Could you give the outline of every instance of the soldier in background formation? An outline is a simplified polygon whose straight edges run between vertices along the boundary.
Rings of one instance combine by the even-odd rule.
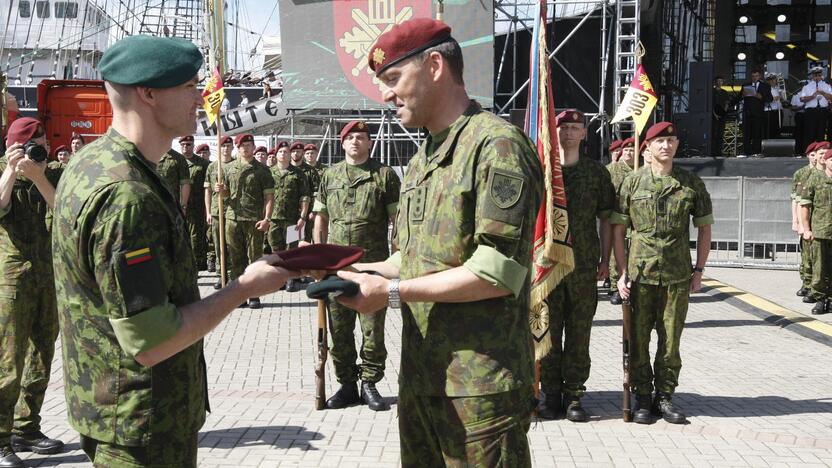
[[[809,247],[812,265],[811,270],[812,279],[807,296],[811,295],[816,302],[811,312],[814,316],[832,312],[832,146],[827,140],[816,144],[815,149],[816,169],[810,172],[802,185],[799,202],[800,206],[800,218],[803,229],[802,238],[810,243]]]
[[[626,176],[632,171],[635,163],[634,138],[630,137],[620,142],[619,156],[615,161],[607,165],[607,169],[610,175],[616,197],[616,207],[617,205],[617,197],[621,184]],[[609,286],[610,303],[613,305],[621,305],[623,301],[617,289],[618,275],[618,271],[615,256],[611,254],[610,258],[609,273],[610,277],[609,282]],[[626,238],[629,239],[629,230]]]
[[[186,212],[190,194],[191,184],[190,173],[187,162],[182,154],[170,148],[162,157],[156,166],[156,170],[171,192],[179,203],[182,210]]]
[[[59,327],[47,212],[54,207],[55,188],[63,171],[62,167],[32,160],[24,154],[23,145],[30,141],[40,145],[45,153],[46,138],[43,126],[35,119],[24,117],[11,122],[6,139],[6,153],[0,160],[0,262],[0,271],[5,280],[0,285],[0,466],[7,468],[24,468],[24,464],[14,452],[33,451],[40,454],[57,454],[64,446],[60,440],[50,439],[41,432],[40,415],[49,378]]]
[[[180,149],[188,168],[191,188],[187,201],[185,213],[188,224],[197,271],[207,270],[207,227],[204,195],[205,175],[209,162],[194,153],[194,136],[188,135],[179,138]]]
[[[59,164],[61,168],[65,168],[72,154],[69,148],[65,145],[60,145],[54,150],[55,162]]]
[[[710,251],[711,227],[714,221],[710,197],[701,178],[673,165],[673,159],[678,148],[675,126],[667,121],[652,125],[644,138],[652,155],[651,163],[625,177],[619,192],[619,204],[611,220],[614,225],[615,255],[619,270],[618,290],[623,299],[631,298],[632,310],[631,345],[631,386],[638,402],[633,421],[643,424],[651,423],[653,415],[662,416],[668,423],[683,424],[687,418],[672,402],[681,367],[680,341],[691,294],[700,290],[702,274]],[[691,267],[688,229],[691,219],[698,230],[696,263]],[[659,339],[654,367],[650,365],[650,336],[654,327]],[[632,229],[632,237],[628,256],[625,249],[625,237],[628,226]]]
[[[85,140],[81,135],[73,133],[70,142],[70,148],[73,155],[77,154],[80,150],[85,144]]]
[[[795,295],[803,298],[803,302],[808,303],[815,303],[814,294],[810,294],[812,281],[812,267],[811,244],[809,240],[803,238],[804,227],[801,217],[801,207],[800,202],[804,187],[809,177],[816,172],[816,148],[819,142],[812,142],[806,148],[805,153],[808,159],[808,164],[797,170],[793,176],[793,180],[791,194],[792,201],[791,205],[792,217],[792,230],[797,233],[800,238],[801,260],[799,271],[801,282],[801,286]]]
[[[220,248],[221,244],[220,240],[219,207],[218,197],[220,192],[218,176],[218,161],[213,161],[207,166],[204,186],[205,190],[204,195],[204,200],[206,216],[206,221],[210,229],[213,248],[213,253],[209,252],[209,270],[213,269],[218,272],[220,271]],[[222,160],[224,166],[234,160],[232,156],[233,146],[233,141],[231,137],[226,135],[220,141],[219,156]],[[229,274],[227,261],[228,257],[227,239],[224,250],[226,257],[226,274]],[[219,289],[223,286],[220,278],[214,285],[214,289]],[[230,276],[225,279],[229,280]]]
[[[541,385],[541,401],[538,407],[538,415],[545,419],[555,419],[563,410],[567,419],[574,422],[585,422],[589,417],[580,402],[586,391],[585,382],[589,378],[591,361],[589,349],[592,323],[597,307],[597,281],[608,279],[611,244],[611,230],[608,218],[615,207],[615,194],[608,170],[598,162],[581,155],[580,144],[586,138],[585,117],[580,111],[568,110],[557,115],[557,133],[568,209],[569,225],[575,262],[575,269],[564,277],[546,300],[553,349],[540,361]],[[600,219],[600,239],[596,221]]]
[[[254,152],[254,156],[256,160],[262,164],[267,165],[268,150],[265,146],[258,146]]]
[[[307,178],[307,182],[310,193],[310,207],[314,205],[315,200],[316,200],[325,166],[318,162],[318,148],[313,144],[308,144],[304,146],[304,164],[303,168]],[[313,232],[316,213],[313,211],[309,213],[305,227],[303,239],[308,242],[313,242]]]
[[[325,170],[314,203],[315,221],[314,242],[358,246],[365,250],[363,260],[367,262],[380,262],[389,258],[388,228],[395,220],[400,190],[400,181],[392,168],[370,158],[371,143],[368,125],[362,121],[351,121],[340,132],[341,145],[345,153],[345,160]],[[378,392],[375,384],[383,378],[387,353],[384,341],[385,308],[371,314],[361,314],[332,300],[329,306],[332,347],[330,351],[340,388],[326,403],[327,408],[338,409],[361,402],[365,402],[372,411],[388,410],[390,406]],[[360,354],[362,362],[358,366],[354,334],[356,317],[360,324],[362,339]],[[313,170],[315,161],[307,157]],[[359,378],[361,382],[360,395],[357,385]]]
[[[299,237],[302,236],[303,228],[310,206],[309,195],[305,176],[301,170],[290,164],[289,146],[288,142],[280,142],[277,147],[275,155],[275,165],[270,169],[273,180],[274,194],[274,207],[271,217],[271,223],[267,237],[270,248],[275,252],[285,250],[287,246],[286,238],[288,229],[293,228],[297,231]],[[296,291],[295,280],[289,280],[286,285],[287,291],[292,292]]]
[[[210,153],[211,153],[209,145],[203,143],[196,147],[195,152],[198,155],[204,159],[210,162]]]

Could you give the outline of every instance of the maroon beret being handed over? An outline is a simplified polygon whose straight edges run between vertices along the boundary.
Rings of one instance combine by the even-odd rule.
[[[577,110],[573,109],[569,109],[563,111],[556,116],[556,126],[566,123],[580,123],[582,126],[584,123],[584,114]]]
[[[282,260],[276,265],[292,270],[318,270],[335,271],[340,270],[359,261],[364,256],[364,249],[357,247],[323,244],[312,244],[292,249],[276,252]]]
[[[21,117],[12,122],[8,128],[6,139],[7,146],[10,146],[15,143],[25,144],[39,133],[42,133],[42,127],[40,121],[29,117]]]
[[[344,138],[351,132],[363,132],[369,134],[369,126],[363,121],[359,120],[355,120],[346,124],[343,128],[340,133],[340,141],[343,143]]]
[[[443,22],[429,18],[415,18],[393,26],[388,32],[381,35],[370,49],[368,56],[370,69],[378,76],[388,68],[423,51],[452,39],[451,34],[451,28]]]
[[[675,125],[670,122],[663,121],[655,124],[649,128],[645,136],[645,142],[655,138],[672,136],[676,136],[676,129]]]
[[[243,143],[246,142],[254,142],[254,138],[252,134],[245,133],[243,134],[237,135],[234,140],[235,146],[238,147]]]

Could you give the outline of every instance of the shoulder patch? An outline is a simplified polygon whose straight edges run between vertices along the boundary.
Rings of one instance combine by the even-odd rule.
[[[507,209],[512,207],[520,200],[524,183],[523,177],[519,174],[513,173],[508,171],[492,168],[488,192],[491,199],[495,206],[502,209]]]

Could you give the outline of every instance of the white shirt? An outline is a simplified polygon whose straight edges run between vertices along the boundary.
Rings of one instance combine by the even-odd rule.
[[[224,98],[221,104],[220,110],[223,112],[225,112],[229,109],[230,105],[230,100],[229,102],[228,98]]]
[[[801,98],[811,96],[818,90],[828,93],[832,93],[832,87],[824,81],[816,82],[813,80],[802,88],[800,95]],[[819,107],[823,108],[827,108],[829,104],[827,99],[823,96],[819,96],[804,103],[804,107],[807,109]]]
[[[800,96],[801,98],[800,93],[795,93],[797,94],[794,94],[790,102],[790,103],[792,107],[795,112],[802,112],[804,109],[804,103],[801,101]]]
[[[785,92],[776,87],[771,87],[771,93],[773,98],[771,102],[766,104],[766,111],[776,111],[782,109],[782,101],[786,100]]]

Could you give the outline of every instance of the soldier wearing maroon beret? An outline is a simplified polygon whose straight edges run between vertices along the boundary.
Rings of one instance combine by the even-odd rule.
[[[616,140],[610,145],[609,149],[611,157],[611,162],[605,166],[610,174],[616,196],[616,201],[614,206],[617,206],[617,199],[619,187],[627,175],[633,170],[634,162],[634,150],[633,152],[634,139],[630,138],[623,140]],[[609,271],[610,275],[609,279],[604,282],[604,287],[608,288],[608,293],[610,297],[610,302],[614,305],[619,305],[623,302],[617,290],[617,269],[614,255],[610,255]]]
[[[621,151],[622,140],[615,139],[609,146],[608,151],[610,155],[611,162],[615,162],[617,161]]]
[[[543,188],[543,177],[537,154],[528,138],[517,128],[486,111],[469,98],[464,84],[462,51],[447,24],[428,18],[416,18],[391,27],[369,50],[369,66],[383,86],[383,99],[394,106],[403,126],[426,128],[430,135],[411,161],[402,186],[396,243],[401,250],[385,261],[361,265],[361,269],[377,271],[383,276],[341,272],[342,277],[361,283],[361,293],[353,298],[338,297],[343,305],[368,314],[387,307],[402,309],[403,332],[398,406],[402,465],[406,467],[439,466],[531,466],[527,436],[534,402],[530,383],[534,380],[531,334],[528,324],[533,230]]]
[[[254,151],[255,159],[262,164],[267,165],[268,149],[264,146],[257,146]]]
[[[77,153],[85,145],[85,141],[82,135],[73,133],[70,142],[70,148],[73,155]]]
[[[318,159],[318,147],[314,144],[310,143],[305,145],[303,149],[303,162],[299,167],[304,173],[306,177],[307,189],[309,193],[309,206],[312,207],[319,191],[321,179],[326,166],[320,163]],[[312,242],[316,214],[310,210],[307,221],[304,227],[304,232],[303,239],[308,242]]]
[[[690,294],[700,289],[703,270],[710,251],[711,226],[714,222],[710,196],[700,177],[672,165],[678,146],[675,124],[660,121],[647,131],[645,141],[653,159],[644,169],[632,172],[623,182],[619,192],[619,204],[613,216],[616,263],[619,269],[618,291],[624,299],[630,298],[634,313],[631,331],[631,387],[638,401],[633,421],[644,424],[652,423],[654,415],[662,416],[668,423],[683,424],[687,418],[672,401],[681,368],[680,341],[688,308]],[[696,262],[691,266],[688,228],[692,220],[698,229]],[[658,354],[652,368],[649,355],[651,332],[655,326],[658,334]],[[632,230],[629,255],[625,254],[625,234],[628,227]]]
[[[219,202],[218,198],[222,185],[218,179],[218,161],[222,158],[223,167],[234,160],[232,156],[234,147],[232,136],[224,135],[219,139],[218,160],[213,161],[209,165],[206,171],[204,200],[206,216],[206,221],[209,226],[212,249],[209,249],[208,260],[208,270],[212,272],[216,271],[220,268],[217,267],[220,257],[219,206]],[[222,285],[221,279],[218,279],[214,285],[214,289],[220,289]],[[228,248],[223,249],[227,254]]]
[[[197,271],[208,270],[208,227],[206,222],[205,199],[205,184],[207,169],[210,162],[194,152],[194,136],[186,135],[179,138],[180,148],[188,169],[191,182],[189,195],[187,201],[186,215]]]

